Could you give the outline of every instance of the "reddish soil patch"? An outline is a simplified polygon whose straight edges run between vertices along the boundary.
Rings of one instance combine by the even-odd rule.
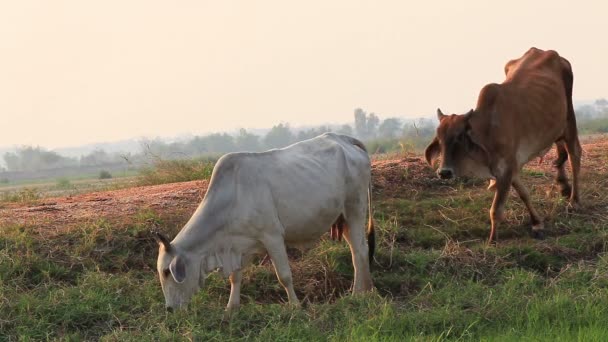
[[[192,212],[198,206],[207,188],[207,181],[190,181],[192,182],[177,183],[138,187],[110,191],[96,192],[66,197],[49,198],[26,205],[11,205],[7,208],[0,209],[0,225],[13,223],[34,226],[43,226],[47,228],[58,228],[70,226],[75,223],[97,220],[103,218],[112,221],[122,220],[146,209],[151,209],[158,213],[167,212],[185,211]]]

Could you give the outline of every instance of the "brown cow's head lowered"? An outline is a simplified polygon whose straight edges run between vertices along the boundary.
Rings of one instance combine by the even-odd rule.
[[[479,174],[482,169],[487,169],[488,159],[488,153],[486,147],[481,143],[471,127],[470,119],[476,113],[472,110],[463,115],[444,115],[439,108],[437,114],[440,123],[437,129],[436,135],[425,151],[425,156],[428,163],[433,166],[435,160],[441,155],[441,163],[437,173],[440,178],[445,179],[467,175],[474,175]]]

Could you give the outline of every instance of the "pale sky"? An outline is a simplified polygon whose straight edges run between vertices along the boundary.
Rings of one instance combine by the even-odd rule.
[[[0,2],[0,146],[30,144],[50,148],[121,139],[232,130],[236,128],[261,128],[288,121],[292,126],[351,122],[356,107],[377,113],[381,117],[430,115],[440,106],[445,112],[463,112],[474,106],[480,88],[487,83],[503,81],[503,67],[507,60],[521,56],[530,46],[555,50],[572,62],[575,77],[574,98],[589,100],[608,96],[608,2],[602,1],[366,1],[345,0],[269,1],[153,1],[149,0],[59,1],[4,0]]]

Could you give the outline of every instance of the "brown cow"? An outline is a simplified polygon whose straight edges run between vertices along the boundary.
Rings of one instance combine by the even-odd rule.
[[[487,84],[480,92],[476,108],[463,115],[444,115],[439,108],[437,112],[440,123],[435,137],[425,151],[426,160],[430,165],[441,154],[441,164],[437,172],[440,178],[446,179],[458,176],[477,176],[491,179],[490,189],[496,191],[490,212],[491,228],[489,243],[494,241],[498,224],[503,220],[504,207],[511,185],[515,189],[530,213],[532,224],[532,235],[537,238],[543,238],[543,220],[532,206],[528,192],[519,178],[519,173],[524,164],[536,157],[544,155],[555,142],[558,156],[554,164],[557,170],[556,182],[560,185],[562,195],[568,197],[570,206],[576,208],[579,204],[579,175],[581,160],[581,152],[572,100],[573,75],[570,63],[556,52],[531,48],[521,58],[509,61],[505,67],[506,80],[501,84]],[[569,158],[572,171],[573,187],[569,185],[564,165]]]

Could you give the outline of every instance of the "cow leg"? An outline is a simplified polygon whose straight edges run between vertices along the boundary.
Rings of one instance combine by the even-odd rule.
[[[230,295],[228,303],[226,310],[230,312],[235,310],[239,308],[240,304],[240,295],[242,276],[242,271],[238,270],[232,272],[229,278],[231,284],[231,288]]]
[[[294,290],[292,276],[285,244],[283,239],[274,237],[267,240],[264,244],[272,260],[279,281],[285,289],[287,293],[289,304],[295,306],[301,306]]]
[[[488,244],[492,244],[496,242],[496,232],[499,224],[504,218],[504,206],[508,197],[509,191],[512,181],[511,172],[506,172],[507,174],[500,177],[496,177],[495,189],[495,194],[493,202],[490,210],[491,228],[490,236],[488,240]]]
[[[568,153],[564,141],[560,140],[555,143],[557,151],[557,157],[554,162],[555,167],[557,172],[555,180],[560,187],[560,191],[563,197],[567,197],[571,196],[571,188],[567,176],[565,169],[565,163],[568,159]]]
[[[576,132],[576,128],[574,128],[575,131],[570,133],[567,137],[566,142],[566,147],[572,171],[572,189],[569,202],[570,206],[575,209],[579,206],[580,202],[579,195],[579,178],[581,162],[582,149],[579,141]]]
[[[532,236],[535,238],[542,239],[544,236],[543,230],[544,228],[543,219],[538,214],[532,205],[530,199],[529,193],[525,186],[521,182],[520,178],[516,176],[512,179],[512,184],[519,196],[526,206],[530,214],[532,225]]]
[[[352,255],[352,259],[354,270],[354,278],[353,293],[359,293],[372,290],[373,286],[370,270],[368,248],[366,237],[365,218],[359,214],[354,217],[349,215],[343,230],[345,239],[349,246]]]

